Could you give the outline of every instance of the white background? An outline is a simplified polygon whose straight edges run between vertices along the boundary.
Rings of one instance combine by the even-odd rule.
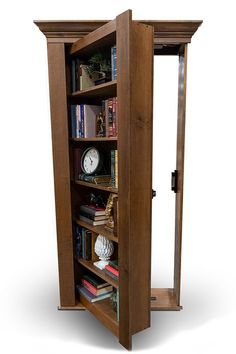
[[[129,8],[133,9],[133,19],[203,19],[204,23],[196,33],[189,48],[186,141],[183,248],[182,304],[184,308],[181,312],[158,312],[152,314],[152,327],[133,337],[133,350],[163,353],[174,351],[178,353],[235,353],[235,306],[236,286],[235,277],[236,227],[235,223],[236,183],[235,155],[236,151],[235,66],[235,12],[233,8],[234,1],[186,1],[102,1],[48,1],[1,1],[0,17],[1,49],[0,61],[1,109],[0,122],[1,181],[0,185],[1,219],[0,277],[1,281],[0,302],[1,306],[0,323],[0,349],[2,353],[61,353],[87,350],[94,353],[118,351],[122,350],[116,339],[87,312],[57,312],[58,296],[56,239],[48,87],[46,41],[43,35],[32,23],[33,19],[110,19]],[[173,194],[166,192],[171,200],[169,206],[158,207],[158,197],[161,202],[161,193],[158,183],[167,179],[158,174],[157,167],[165,165],[165,160],[157,158],[165,153],[168,159],[166,175],[168,180],[173,167],[173,129],[176,110],[174,91],[170,89],[170,99],[173,104],[168,106],[168,80],[172,80],[168,72],[174,69],[174,64],[168,62],[169,68],[162,63],[155,65],[155,80],[161,80],[155,92],[167,102],[166,106],[155,106],[155,124],[154,137],[160,137],[161,124],[170,144],[160,138],[161,149],[155,144],[155,183],[159,193],[154,208],[155,221],[153,233],[153,248],[158,252],[153,264],[153,285],[171,286],[171,250],[170,243],[173,226],[166,215],[160,216],[163,210],[172,208]],[[169,121],[169,130],[165,124],[165,119]]]

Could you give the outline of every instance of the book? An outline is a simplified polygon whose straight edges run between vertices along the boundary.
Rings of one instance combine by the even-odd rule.
[[[83,277],[85,279],[97,289],[100,289],[109,285],[110,285],[110,284],[106,282],[102,279],[97,276],[98,275],[92,274],[94,275],[84,274]]]
[[[73,149],[74,157],[74,179],[76,180],[78,179],[80,174],[81,174],[81,163],[82,149],[80,148],[75,148]]]
[[[109,261],[109,265],[115,269],[118,270],[118,260],[111,260],[113,261]]]
[[[94,295],[87,289],[83,286],[81,285],[77,285],[77,290],[78,290],[80,295],[84,296],[89,302],[96,302],[110,297],[112,293],[112,291],[108,292],[108,293],[96,296]]]
[[[111,150],[110,154],[111,156],[111,185],[116,188],[118,188],[118,154],[117,150]]]
[[[84,104],[84,126],[83,137],[86,138],[95,137],[96,135],[96,118],[99,114],[101,111],[101,106],[97,105],[90,105]]]
[[[111,266],[110,264],[109,264],[105,266],[105,269],[117,277],[119,277],[119,271]]]
[[[86,287],[92,294],[96,296],[100,295],[105,294],[112,291],[113,289],[114,288],[110,285],[106,286],[102,288],[98,289],[92,285],[89,281],[83,278],[82,277],[81,281],[84,287]]]
[[[114,187],[117,188],[118,188],[118,150],[115,150],[115,159],[114,164],[115,162],[114,170],[115,176]]]
[[[113,98],[109,98],[107,101],[107,112],[108,128],[108,137],[112,137],[113,135]]]
[[[92,215],[97,216],[101,215],[105,215],[105,208],[102,208],[96,207],[92,205],[81,205],[80,208],[81,211],[84,211]]]
[[[76,256],[81,257],[82,257],[82,227],[81,227],[77,225],[76,225],[74,229],[75,241],[75,250]]]
[[[96,221],[108,219],[108,216],[104,215],[98,216],[94,216],[84,211],[80,210],[80,215],[88,218],[91,220]]]
[[[108,275],[113,279],[117,281],[119,280],[119,277],[115,275],[107,269],[105,268],[104,270],[107,275]]]
[[[72,138],[76,138],[76,105],[71,105],[71,136]]]
[[[90,219],[81,215],[79,217],[81,218],[79,219],[91,225],[96,226],[103,225],[107,223],[107,219],[96,221]]]
[[[116,49],[116,45],[115,45],[111,47],[111,70],[112,80],[116,80],[117,78],[117,60]]]
[[[72,58],[71,65],[71,91],[72,93],[76,91],[80,90],[80,61],[78,57],[73,59]]]
[[[117,99],[118,98],[114,97],[112,99],[112,136],[117,136],[116,121],[116,113]]]
[[[82,173],[83,174],[79,174],[78,179],[80,180],[89,182],[97,184],[102,183],[110,183],[111,181],[111,176],[109,175],[94,175],[96,176],[89,175]]]

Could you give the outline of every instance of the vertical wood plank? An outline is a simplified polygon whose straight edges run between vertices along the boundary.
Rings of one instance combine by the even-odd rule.
[[[132,26],[131,53],[131,117],[131,125],[130,138],[131,142],[130,159],[130,245],[130,257],[131,315],[132,320],[131,325],[132,334],[142,330],[150,326],[150,307],[151,285],[151,218],[152,196],[152,120],[153,98],[153,58],[154,54],[153,41],[153,27],[133,21]]]
[[[120,312],[119,321],[119,341],[126,349],[131,349],[132,345],[131,322],[131,317],[130,276],[130,248],[131,246],[130,239],[130,160],[131,142],[130,137],[131,123],[130,119],[131,113],[131,104],[130,89],[131,85],[130,78],[130,68],[131,64],[130,49],[132,14],[130,10],[116,17],[117,31],[116,35],[117,55],[117,104],[118,126],[118,157],[119,161],[118,166],[118,183],[119,217],[118,224],[119,246],[119,272],[120,270],[119,285]]]
[[[63,43],[48,43],[48,66],[49,76],[50,98],[51,120],[53,155],[55,196],[56,208],[57,242],[58,246],[58,256],[60,295],[60,306],[71,306],[75,305],[74,270],[73,257],[72,223],[71,210],[70,175],[69,158],[68,134],[67,111],[66,81],[65,64],[65,48]]]
[[[179,56],[179,67],[178,100],[178,111],[177,134],[177,147],[176,168],[178,172],[177,191],[176,195],[175,218],[175,249],[174,272],[174,288],[176,295],[176,300],[178,307],[180,304],[180,296],[181,274],[181,259],[182,237],[182,229],[183,207],[183,195],[184,173],[184,157],[185,135],[185,124],[186,102],[186,93],[187,71],[187,44],[181,46]]]

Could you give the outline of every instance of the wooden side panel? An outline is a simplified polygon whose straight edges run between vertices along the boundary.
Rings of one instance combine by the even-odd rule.
[[[75,300],[74,276],[73,255],[72,229],[71,206],[70,179],[69,158],[68,135],[67,113],[65,61],[65,55],[64,44],[58,44],[48,44],[48,56],[49,76],[50,96],[51,118],[52,137],[53,149],[54,177],[56,212],[57,233],[58,251],[59,274],[60,290],[60,307],[69,306],[75,306]]]
[[[118,224],[119,246],[119,273],[120,271],[119,282],[120,314],[119,319],[119,341],[125,348],[130,349],[132,345],[131,332],[131,303],[130,262],[130,251],[131,247],[130,236],[130,207],[131,203],[130,198],[130,162],[131,142],[130,138],[131,124],[131,90],[130,73],[131,61],[130,44],[131,36],[132,14],[130,10],[116,18],[117,30],[116,38],[117,52],[117,104],[118,126],[118,183],[119,217]]]
[[[132,55],[131,76],[131,126],[130,137],[131,141],[130,174],[130,201],[131,199],[130,219],[131,226],[130,233],[130,267],[131,275],[130,280],[131,284],[132,324],[131,326],[133,334],[150,326],[151,266],[151,214],[152,192],[152,118],[153,94],[153,27],[139,23],[133,23],[132,30],[131,51]]]
[[[183,206],[183,194],[184,172],[184,156],[185,134],[185,122],[186,100],[187,67],[187,43],[181,47],[179,58],[179,67],[178,100],[178,111],[177,134],[177,149],[176,168],[178,173],[177,190],[176,196],[175,217],[175,249],[174,272],[174,288],[176,295],[176,301],[178,306],[180,306],[180,293],[181,271],[181,257],[182,235],[182,228]]]
[[[137,23],[131,21],[131,16],[129,12],[117,17],[117,68],[118,72],[117,83],[119,128],[118,137],[119,171],[119,225],[118,229],[119,235],[119,254],[120,276],[119,282],[120,296],[120,328],[119,337],[121,344],[127,348],[131,349],[131,335],[150,326],[151,254],[151,209],[152,187],[152,109],[153,65],[153,27]]]

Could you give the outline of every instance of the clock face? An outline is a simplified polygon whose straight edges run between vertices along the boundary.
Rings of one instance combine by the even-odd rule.
[[[99,152],[96,148],[92,147],[85,150],[82,157],[81,166],[84,173],[88,174],[92,174],[96,172],[97,171],[100,164],[100,156]]]

